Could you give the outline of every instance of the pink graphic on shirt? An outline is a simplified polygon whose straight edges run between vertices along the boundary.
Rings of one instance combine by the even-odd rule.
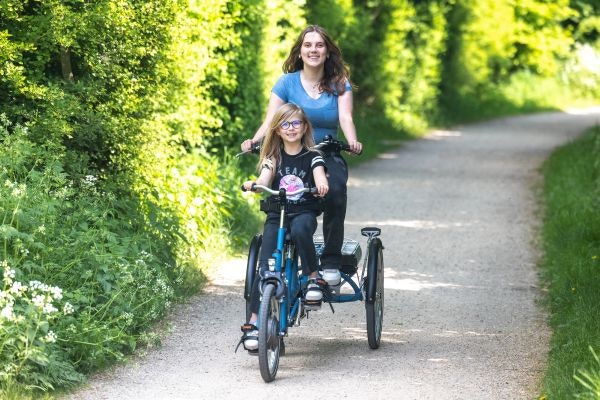
[[[293,175],[287,175],[282,177],[279,184],[279,188],[285,188],[287,192],[295,191],[303,188],[304,186],[302,179],[297,176]],[[300,199],[304,193],[300,193],[293,196],[287,196],[288,200],[292,200],[294,201]]]

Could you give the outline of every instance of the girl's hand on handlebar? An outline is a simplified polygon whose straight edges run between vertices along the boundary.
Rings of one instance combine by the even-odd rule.
[[[247,181],[242,184],[242,189],[245,191],[251,191],[255,183],[254,181]]]
[[[317,190],[316,195],[319,197],[325,197],[328,192],[329,188],[327,183],[323,184],[316,184],[315,186]]]

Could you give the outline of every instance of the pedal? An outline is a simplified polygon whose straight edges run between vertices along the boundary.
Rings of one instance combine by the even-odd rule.
[[[321,309],[322,301],[310,300],[305,300],[304,305],[304,310],[307,311],[316,311]]]

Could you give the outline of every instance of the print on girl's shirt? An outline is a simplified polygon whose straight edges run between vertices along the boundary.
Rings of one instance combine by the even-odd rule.
[[[304,178],[307,174],[308,173],[301,168],[295,167],[291,167],[287,166],[287,167],[280,168],[278,171],[278,175],[280,176],[293,175],[297,176],[300,178]]]
[[[301,178],[297,176],[293,175],[285,175],[280,179],[279,188],[285,188],[287,192],[292,192],[304,188],[304,184]],[[298,200],[302,197],[303,193],[299,193],[293,196],[287,196],[288,200],[294,201]]]

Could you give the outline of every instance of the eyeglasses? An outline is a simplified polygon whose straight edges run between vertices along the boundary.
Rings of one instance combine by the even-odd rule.
[[[299,120],[295,120],[290,122],[289,121],[285,121],[280,124],[280,127],[285,130],[289,129],[290,127],[290,126],[294,128],[299,128],[303,123],[303,121]]]

